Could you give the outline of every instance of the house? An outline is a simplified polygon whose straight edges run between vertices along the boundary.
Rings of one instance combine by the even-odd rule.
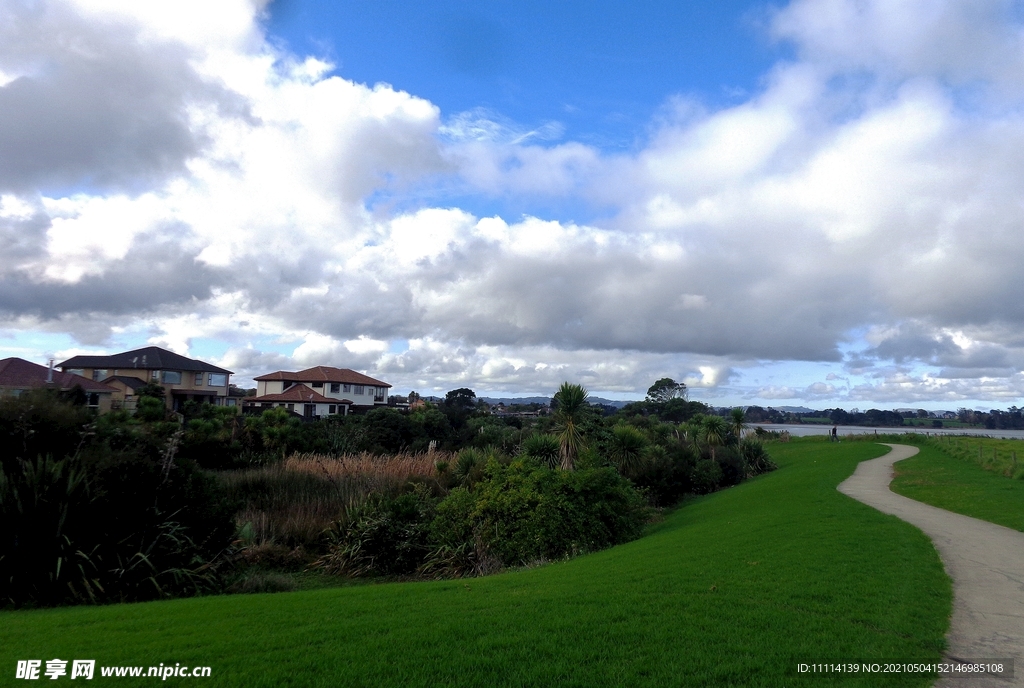
[[[257,384],[257,393],[255,397],[247,397],[244,401],[246,408],[265,408],[282,407],[307,417],[315,417],[339,414],[345,415],[351,410],[360,411],[387,404],[387,392],[391,385],[349,369],[344,369],[327,366],[317,366],[296,372],[279,371],[254,378]]]
[[[150,383],[140,378],[122,375],[115,375],[105,379],[104,384],[110,385],[116,389],[114,404],[114,409],[122,409],[134,413],[136,408],[141,389]]]
[[[0,396],[19,396],[34,389],[50,389],[67,392],[79,386],[84,393],[87,406],[101,413],[111,410],[114,396],[116,392],[115,388],[102,382],[98,382],[76,374],[58,371],[18,358],[7,358],[0,360]]]
[[[235,405],[235,399],[229,397],[229,382],[232,372],[202,361],[185,357],[159,347],[152,346],[107,356],[75,356],[57,365],[63,372],[76,374],[91,380],[108,384],[116,388],[114,403],[127,407],[133,404],[139,388],[147,384],[159,385],[164,388],[167,408],[179,411],[187,400],[228,406]]]

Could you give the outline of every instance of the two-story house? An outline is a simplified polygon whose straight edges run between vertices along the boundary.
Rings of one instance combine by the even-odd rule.
[[[155,346],[151,346],[108,356],[75,356],[59,364],[61,371],[74,374],[109,385],[117,389],[114,398],[114,405],[132,408],[137,390],[148,383],[164,387],[167,407],[177,411],[188,401],[234,406],[235,398],[229,398],[229,382],[232,372],[197,359],[192,359]]]
[[[265,408],[282,407],[307,417],[314,417],[339,414],[345,415],[351,410],[361,411],[377,406],[387,405],[387,393],[391,385],[349,369],[344,369],[327,366],[318,366],[297,372],[279,371],[254,378],[257,384],[257,395],[245,399],[245,405],[250,408]]]

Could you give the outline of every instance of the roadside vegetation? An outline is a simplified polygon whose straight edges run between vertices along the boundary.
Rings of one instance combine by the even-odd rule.
[[[934,675],[797,675],[796,663],[833,659],[938,661],[952,599],[948,580],[931,543],[916,529],[838,493],[835,488],[861,461],[883,454],[886,448],[866,442],[831,444],[814,437],[767,445],[781,469],[716,493],[687,499],[640,539],[572,560],[475,579],[391,583],[268,595],[217,596],[139,604],[3,612],[0,627],[0,663],[28,657],[95,657],[100,665],[177,663],[212,666],[216,686],[339,685],[412,686],[549,686],[928,686]]]
[[[554,396],[550,416],[526,419],[490,415],[468,389],[452,390],[441,405],[424,404],[408,413],[381,407],[363,415],[306,422],[278,408],[243,418],[232,409],[193,405],[182,416],[165,412],[159,387],[142,396],[135,416],[115,412],[96,418],[73,399],[45,392],[0,401],[0,605],[17,607],[131,601],[213,593],[278,591],[371,578],[406,579],[475,576],[574,557],[635,539],[652,517],[690,495],[707,494],[775,469],[760,440],[744,435],[744,414],[738,408],[726,419],[685,398],[685,386],[666,378],[654,384],[646,400],[615,413],[590,405],[584,388],[565,382]]]

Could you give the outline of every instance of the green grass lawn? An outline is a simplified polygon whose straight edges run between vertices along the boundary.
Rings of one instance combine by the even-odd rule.
[[[865,443],[830,444],[815,437],[770,447],[781,469],[742,485],[685,503],[638,541],[566,562],[486,578],[424,583],[394,583],[276,594],[223,596],[154,603],[0,613],[0,683],[13,683],[16,659],[91,658],[101,665],[155,665],[162,662],[212,666],[212,678],[168,680],[213,686],[829,686],[927,686],[933,678],[892,675],[796,676],[797,661],[939,659],[950,611],[951,588],[931,543],[917,529],[838,493],[835,488],[861,460],[884,454],[884,446]],[[97,679],[97,683],[133,684],[130,679]]]
[[[921,450],[918,455],[895,464],[896,477],[890,485],[893,491],[913,499],[955,512],[1024,531],[1024,480],[1008,478],[999,463],[1000,451],[1009,456],[1024,444],[1018,441],[1001,440],[961,440],[960,454],[971,458],[959,458],[942,451],[945,442],[938,444],[934,441],[917,443]],[[983,461],[987,462],[991,470],[986,470],[975,459],[979,443],[982,447]],[[997,452],[996,460],[990,459],[993,447]]]

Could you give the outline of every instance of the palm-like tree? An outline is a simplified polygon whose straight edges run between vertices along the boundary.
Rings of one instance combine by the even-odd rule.
[[[587,390],[580,385],[563,382],[555,396],[557,407],[554,414],[560,444],[561,466],[562,470],[573,470],[577,456],[584,445],[584,441],[579,425],[584,409],[587,404],[588,394]]]
[[[745,411],[740,407],[736,407],[731,410],[729,424],[732,431],[735,436],[738,444],[741,439],[743,431],[746,427],[745,420]]]
[[[559,466],[561,453],[561,445],[559,440],[556,436],[548,434],[533,434],[522,443],[522,449],[523,453],[536,459],[540,460],[542,464],[550,468],[555,468]]]
[[[645,463],[644,450],[648,443],[643,432],[631,425],[620,424],[613,427],[610,445],[610,457],[623,475],[634,477],[640,473]]]
[[[728,425],[722,416],[709,415],[703,419],[701,432],[703,443],[710,448],[713,460],[715,457],[715,447],[723,445],[728,434],[729,430]]]

